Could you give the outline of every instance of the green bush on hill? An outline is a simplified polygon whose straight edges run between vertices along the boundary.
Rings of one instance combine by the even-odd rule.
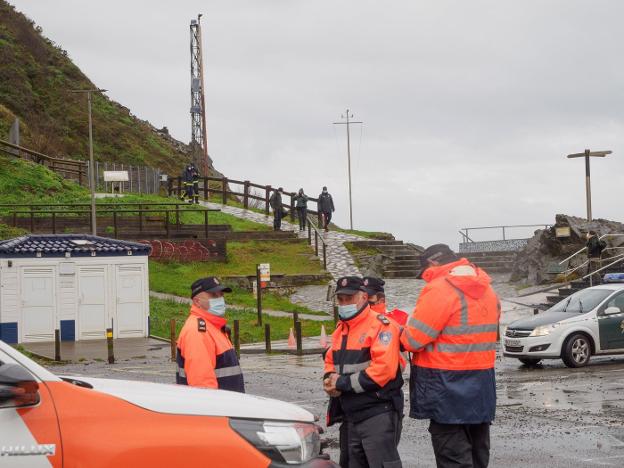
[[[0,94],[0,139],[6,139],[14,118],[18,117],[22,123],[22,145],[53,156],[63,156],[84,160],[88,154],[88,133],[86,95],[69,92],[74,89],[92,89],[96,87],[71,60],[66,52],[51,40],[43,36],[40,28],[4,0],[0,0]],[[132,115],[128,109],[97,92],[93,97],[94,144],[96,159],[157,167],[174,174],[178,172],[189,156],[180,150],[166,138],[156,133],[150,125]]]

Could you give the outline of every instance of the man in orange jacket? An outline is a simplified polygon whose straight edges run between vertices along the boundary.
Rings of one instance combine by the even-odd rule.
[[[340,320],[332,337],[332,344],[325,356],[324,389],[331,398],[328,414],[328,425],[333,424],[337,418],[341,418],[347,426],[345,435],[348,454],[348,467],[353,468],[365,468],[400,467],[401,463],[397,448],[400,434],[400,421],[403,411],[403,393],[401,389],[403,381],[399,364],[400,343],[398,326],[381,314],[373,312],[369,307],[367,294],[361,278],[352,276],[338,279],[336,294]]]
[[[195,281],[191,287],[192,305],[189,316],[180,333],[177,344],[177,362],[176,383],[186,385],[235,391],[244,393],[244,382],[242,373],[236,353],[229,338],[229,331],[226,325],[224,292],[231,292],[231,288],[221,285],[216,277],[207,277]]]
[[[415,308],[401,337],[401,344],[413,354],[410,377],[410,418],[431,419],[429,428],[438,468],[454,467],[483,468],[489,464],[490,425],[495,416],[496,392],[494,367],[500,309],[500,303],[490,284],[490,276],[464,258],[458,258],[449,247],[443,244],[436,244],[426,249],[421,256],[421,277],[427,282],[420,295]]]
[[[388,311],[386,305],[386,299],[384,286],[385,282],[380,278],[368,276],[363,278],[365,288],[369,298],[369,303],[372,310],[378,313],[382,313],[387,317],[393,320],[401,327],[405,326],[409,315],[406,312],[396,308],[391,311]]]

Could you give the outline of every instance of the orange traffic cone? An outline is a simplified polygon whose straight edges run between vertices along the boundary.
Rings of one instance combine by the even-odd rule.
[[[320,341],[320,345],[322,348],[326,348],[328,346],[328,342],[326,332],[324,325],[322,325],[321,330]]]
[[[296,343],[293,331],[293,329],[291,326],[288,339],[288,348],[293,349],[296,347]]]

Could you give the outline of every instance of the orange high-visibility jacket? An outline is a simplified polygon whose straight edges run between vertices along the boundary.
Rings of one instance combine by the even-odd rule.
[[[244,393],[244,383],[242,373],[236,353],[225,330],[226,320],[193,305],[188,318],[180,333],[177,343],[177,363],[176,382],[180,384],[201,387],[225,389]]]
[[[413,352],[411,380],[414,387],[411,393],[411,417],[433,419],[439,423],[456,424],[480,423],[493,420],[495,408],[495,392],[494,369],[498,325],[500,314],[500,303],[490,284],[489,275],[464,259],[452,263],[428,268],[422,276],[428,284],[423,288],[413,312],[401,337],[401,342],[406,350]]]
[[[324,378],[333,373],[340,375],[335,387],[343,393],[339,397],[341,409],[348,420],[360,421],[383,412],[395,410],[402,414],[403,408],[403,396],[401,388],[403,381],[399,364],[400,348],[399,337],[400,333],[399,328],[382,314],[374,313],[367,304],[357,315],[349,319],[340,321],[332,336],[331,349],[326,353]]]

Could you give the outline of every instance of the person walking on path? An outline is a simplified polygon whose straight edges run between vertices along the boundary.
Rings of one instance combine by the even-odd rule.
[[[401,337],[401,343],[406,350],[413,353],[410,376],[410,417],[430,420],[429,428],[437,467],[484,468],[488,466],[490,450],[490,426],[495,417],[496,401],[495,373],[494,369],[500,313],[500,303],[491,285],[490,276],[464,258],[459,259],[446,244],[436,244],[426,249],[421,256],[422,271],[419,276],[426,282]]]
[[[592,230],[587,233],[587,241],[586,245],[587,249],[588,259],[587,273],[588,275],[601,267],[601,256],[603,251],[607,246],[606,242],[600,239],[595,231]],[[590,276],[590,278],[592,285],[601,283],[600,272]]]
[[[198,181],[199,174],[193,163],[189,161],[189,164],[184,169],[182,174],[183,190],[179,198],[183,201],[188,201],[188,203],[193,203],[194,199],[194,184],[197,179]]]
[[[321,216],[323,227],[327,233],[328,227],[332,217],[332,213],[336,210],[335,209],[332,196],[329,193],[326,186],[324,186],[321,193],[318,198],[318,210]]]
[[[283,215],[282,197],[283,189],[284,188],[280,187],[276,190],[275,189],[269,199],[269,203],[273,211],[274,219],[273,227],[275,231],[281,230],[281,222]]]
[[[192,304],[190,314],[181,331],[177,343],[177,354],[176,359],[177,365],[176,380],[177,384],[234,391],[245,393],[244,380],[237,356],[229,337],[229,331],[225,317],[225,302],[222,294],[232,292],[231,288],[221,285],[218,279],[213,277],[207,277],[195,281],[191,286],[191,292]]]
[[[300,231],[304,231],[306,227],[307,213],[307,206],[308,198],[305,194],[303,188],[300,188],[297,194],[295,195],[294,200],[296,204],[296,208],[299,221],[299,225]]]
[[[346,425],[346,433],[341,430],[341,435],[346,438],[349,468],[398,468],[402,466],[397,447],[400,435],[400,423],[403,412],[402,372],[399,365],[400,345],[400,332],[398,326],[382,314],[377,314],[370,309],[362,278],[350,276],[338,279],[336,292],[340,320],[332,336],[331,346],[325,356],[323,388],[330,397],[330,406],[328,412],[328,426],[340,420]]]

